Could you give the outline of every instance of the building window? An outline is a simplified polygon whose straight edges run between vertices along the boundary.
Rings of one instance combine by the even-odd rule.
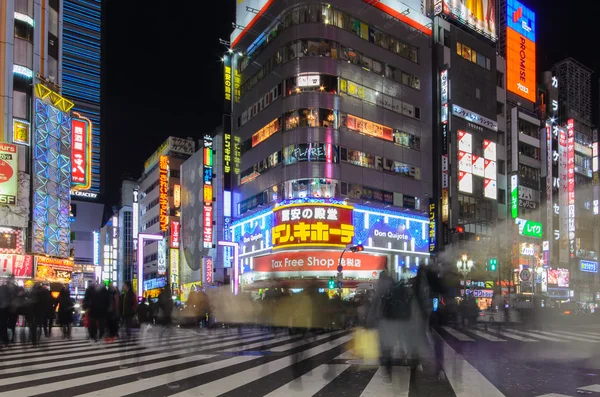
[[[457,42],[456,50],[458,55],[467,60],[478,65],[483,68],[490,70],[491,64],[490,59],[479,53],[467,46],[461,43]]]
[[[476,99],[481,99],[481,92],[479,88],[475,88],[475,95]]]
[[[497,72],[497,86],[501,88],[504,88],[504,75],[502,72],[498,71]]]
[[[14,63],[18,65],[28,67],[26,68],[32,69],[33,63],[33,47],[32,43],[26,40],[18,38],[15,38],[14,43],[14,48],[13,52],[14,58]]]
[[[519,133],[527,135],[533,138],[538,139],[540,138],[540,127],[530,123],[526,121],[519,118],[518,121],[518,129]]]
[[[506,191],[503,189],[498,189],[498,203],[501,204],[506,204]]]
[[[15,118],[28,119],[28,104],[27,95],[25,92],[17,91],[13,91],[13,115]]]
[[[501,102],[497,101],[497,115],[503,115],[504,113],[504,104]]]
[[[540,149],[530,145],[523,142],[519,142],[518,145],[519,155],[522,155],[538,160],[540,159]]]
[[[506,164],[505,160],[498,160],[498,164],[497,173],[501,175],[505,175],[506,169],[505,171]]]

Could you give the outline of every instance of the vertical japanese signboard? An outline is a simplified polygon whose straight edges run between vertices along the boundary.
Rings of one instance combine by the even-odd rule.
[[[559,230],[560,242],[559,259],[560,263],[568,263],[569,254],[568,251],[568,243],[569,215],[568,206],[569,208],[568,185],[568,161],[567,138],[567,133],[564,128],[560,128],[559,131],[558,142],[559,164],[559,179],[560,183],[559,192]]]
[[[205,274],[204,282],[208,283],[212,283],[213,281],[213,271],[214,273],[213,266],[213,261],[212,257],[205,257],[201,260],[203,260],[203,266]]]
[[[91,121],[76,114],[72,121],[72,144],[71,148],[72,170],[72,184],[73,190],[88,190],[91,186]]]
[[[165,239],[164,238],[158,241],[158,247],[157,258],[158,256],[157,265],[157,269],[158,275],[165,275],[167,271],[167,265],[166,256],[167,244]]]
[[[18,180],[18,161],[17,146],[12,144],[0,143],[0,204],[7,205],[13,205],[17,204]]]
[[[172,221],[171,223],[170,240],[170,248],[179,248],[180,246],[180,222],[178,221]]]
[[[168,178],[169,170],[169,160],[167,156],[160,156],[159,161],[159,216],[160,230],[164,232],[167,231],[169,220],[169,197],[168,193],[169,189],[169,182]]]
[[[518,175],[514,174],[511,177],[511,217],[514,219],[518,218],[518,199],[519,201],[518,194]]]
[[[506,48],[507,56],[507,90],[528,100],[534,103],[536,102],[536,30],[535,13],[517,0],[507,0],[507,11]]]
[[[575,154],[574,149],[575,145],[574,126],[574,119],[569,119],[567,123],[567,172],[568,180],[567,178],[568,192],[568,227],[569,253],[571,258],[575,258],[575,177],[574,173],[575,169]]]
[[[212,248],[213,244],[213,221],[214,213],[212,197],[213,199],[213,188],[212,184],[213,174],[213,139],[210,135],[205,135],[204,140],[204,152],[203,161],[204,175],[203,196],[204,200],[203,215],[203,246],[206,250]]]
[[[437,214],[436,203],[434,199],[429,199],[429,211],[430,215],[429,230],[429,251],[432,253],[436,251],[436,230]]]
[[[226,115],[223,119],[224,120],[223,129],[224,127],[223,142],[223,157],[224,187],[224,191],[231,191],[231,181],[232,161],[234,150],[234,146],[232,141],[231,128],[230,116]]]
[[[449,216],[449,161],[448,152],[449,118],[449,70],[447,69],[440,72],[440,126],[442,138],[441,174],[441,188],[442,196],[441,209],[444,234],[444,244],[448,243],[445,232],[448,228]]]
[[[227,54],[223,56],[224,74],[224,113],[231,113],[231,108],[233,89],[232,77],[231,56]]]

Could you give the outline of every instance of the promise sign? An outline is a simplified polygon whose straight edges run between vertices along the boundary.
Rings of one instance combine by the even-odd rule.
[[[167,156],[160,156],[159,161],[159,215],[160,231],[167,231],[168,227],[169,219],[168,215],[169,209],[168,193],[169,187],[168,177],[169,169],[169,161]]]

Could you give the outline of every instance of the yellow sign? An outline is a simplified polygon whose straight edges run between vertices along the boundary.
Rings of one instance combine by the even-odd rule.
[[[227,101],[231,101],[232,86],[231,75],[231,66],[226,63],[224,67],[224,90],[225,100]]]
[[[173,197],[174,205],[175,208],[179,208],[181,205],[181,187],[179,184],[175,184],[177,185],[174,185]]]
[[[442,222],[448,222],[449,220],[449,194],[448,189],[442,189]]]
[[[38,82],[35,87],[36,94],[38,98],[49,101],[53,105],[60,110],[67,113],[74,107],[74,103],[68,100],[57,93],[53,91],[44,85]]]
[[[277,118],[258,131],[252,135],[252,147],[254,147],[267,139],[272,135],[279,131],[280,127],[279,119]]]
[[[207,203],[212,203],[213,199],[213,192],[212,185],[204,185],[204,191],[203,189],[204,197],[204,202]]]
[[[224,137],[224,173],[226,174],[230,174],[231,170],[231,134],[225,132]]]
[[[168,227],[169,219],[169,199],[168,195],[169,187],[168,175],[169,161],[167,156],[160,156],[159,163],[159,168],[160,172],[159,179],[159,204],[160,206],[159,213],[160,231],[166,231]]]
[[[143,297],[145,297],[147,299],[154,299],[158,298],[161,292],[161,289],[150,289],[152,290],[147,290],[143,292]]]
[[[23,120],[13,119],[13,142],[19,144],[30,145],[30,122]]]
[[[234,100],[237,104],[238,103],[240,102],[241,92],[240,88],[241,86],[241,77],[237,69],[237,67],[234,71]]]
[[[175,249],[171,248],[170,251],[170,273],[171,283],[174,284],[178,285],[179,283],[179,249]]]

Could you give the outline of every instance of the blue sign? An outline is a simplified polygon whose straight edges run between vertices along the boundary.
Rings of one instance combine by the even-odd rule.
[[[430,232],[430,217],[414,215],[396,211],[360,206],[356,205],[353,212],[353,223],[355,228],[354,245],[361,244],[366,248],[388,252],[430,254],[429,238]]]
[[[536,30],[535,21],[535,12],[525,6],[517,0],[507,0],[507,25],[514,30],[528,39],[535,43]]]
[[[583,272],[598,273],[598,262],[582,260],[580,260],[580,270]]]
[[[144,290],[158,289],[166,286],[166,278],[155,278],[157,279],[153,279],[144,281]]]

